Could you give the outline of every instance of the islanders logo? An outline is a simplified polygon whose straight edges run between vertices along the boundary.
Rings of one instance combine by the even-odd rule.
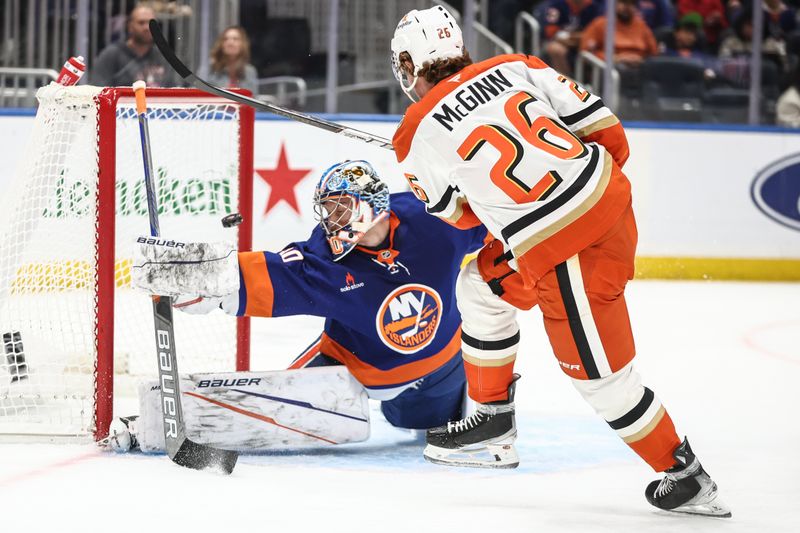
[[[800,154],[795,154],[773,163],[758,173],[752,184],[751,195],[756,206],[768,217],[780,224],[800,231]]]
[[[376,326],[379,336],[386,345],[396,351],[409,354],[417,352],[427,346],[434,338],[440,322],[442,311],[442,305],[440,296],[435,290],[424,285],[414,284],[406,284],[392,291],[383,302],[376,317]]]

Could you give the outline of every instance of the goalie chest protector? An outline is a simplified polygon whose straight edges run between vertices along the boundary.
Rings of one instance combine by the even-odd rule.
[[[426,213],[424,205],[410,193],[391,194],[390,234],[381,246],[371,249],[359,246],[338,262],[334,262],[322,229],[317,226],[307,241],[292,243],[279,252],[243,252],[238,255],[242,280],[239,298],[238,315],[273,317],[295,315],[313,315],[327,318],[319,348],[322,353],[343,363],[368,390],[395,389],[416,381],[460,357],[460,316],[456,306],[455,285],[464,256],[481,248],[487,235],[484,227],[461,231]]]

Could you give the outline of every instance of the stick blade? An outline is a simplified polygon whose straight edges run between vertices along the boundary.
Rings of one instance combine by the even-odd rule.
[[[199,444],[188,439],[184,439],[176,453],[170,456],[173,462],[181,466],[198,470],[203,470],[217,472],[228,475],[232,473],[238,458],[238,452],[227,450],[222,450]]]
[[[192,73],[188,67],[182,63],[173,50],[167,42],[162,32],[160,23],[154,19],[149,20],[149,28],[155,44],[163,56],[172,67],[183,79],[187,79]]]

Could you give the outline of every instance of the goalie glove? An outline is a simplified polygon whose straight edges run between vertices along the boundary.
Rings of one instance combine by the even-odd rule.
[[[181,298],[185,304],[190,299],[221,299],[239,293],[239,276],[238,255],[235,249],[228,243],[187,243],[156,237],[137,237],[133,252],[133,262],[131,270],[131,279],[133,287],[148,294]],[[219,307],[220,300],[212,308]]]

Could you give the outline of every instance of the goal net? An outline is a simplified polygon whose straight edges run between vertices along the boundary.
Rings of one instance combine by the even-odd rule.
[[[0,354],[0,435],[52,435],[103,438],[110,422],[116,390],[134,391],[136,382],[158,375],[151,300],[130,287],[130,259],[135,238],[149,233],[138,122],[132,90],[120,88],[68,87],[52,84],[38,91],[39,107],[28,147],[13,181],[0,195],[0,322],[3,350]],[[242,250],[251,246],[253,110],[191,89],[148,89],[148,116],[162,236],[181,241],[225,241]],[[202,316],[175,313],[176,348],[181,372],[247,370],[249,363],[249,322],[218,313]],[[245,222],[236,228],[223,228],[221,218],[240,211]]]

